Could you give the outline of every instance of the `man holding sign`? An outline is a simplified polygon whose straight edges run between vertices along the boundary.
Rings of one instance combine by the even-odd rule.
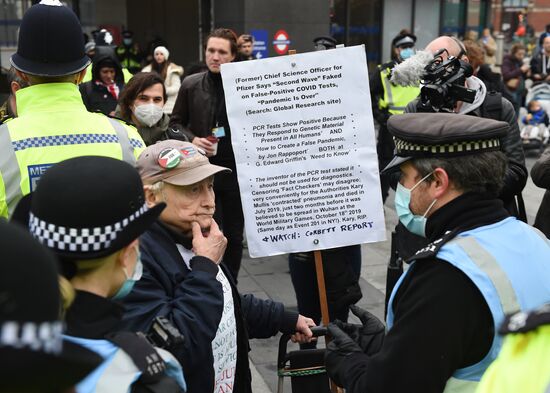
[[[220,224],[228,241],[227,248],[223,259],[236,281],[242,258],[244,220],[241,203],[239,188],[236,175],[235,159],[231,142],[231,133],[227,117],[223,86],[220,71],[220,65],[234,61],[237,51],[237,43],[235,34],[229,29],[220,28],[213,31],[206,40],[205,58],[208,71],[193,75],[185,79],[180,88],[172,114],[169,126],[179,129],[195,145],[203,149],[214,164],[220,165],[231,169],[231,173],[219,177],[215,183],[216,201],[216,219]]]
[[[499,352],[502,342],[497,332],[507,313],[535,308],[550,301],[550,247],[547,239],[528,225],[509,215],[498,196],[504,182],[507,158],[500,150],[500,138],[508,132],[508,123],[458,114],[453,116],[443,113],[393,115],[388,122],[388,127],[396,142],[396,156],[385,170],[401,169],[401,177],[396,190],[396,210],[401,222],[412,231],[427,237],[430,243],[410,258],[410,268],[403,274],[393,290],[388,307],[387,330],[383,345],[377,354],[369,350],[374,335],[375,317],[362,317],[363,326],[340,323],[328,325],[333,340],[327,347],[326,364],[329,376],[349,393],[364,392],[474,392],[483,373]]]

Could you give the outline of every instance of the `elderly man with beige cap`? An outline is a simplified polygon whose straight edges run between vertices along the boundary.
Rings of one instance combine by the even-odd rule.
[[[215,207],[213,186],[215,174],[231,170],[210,163],[202,150],[190,143],[174,140],[167,140],[147,147],[138,159],[137,167],[144,184],[147,204],[152,207],[160,203],[167,205],[157,222],[139,239],[144,271],[141,279],[123,302],[126,309],[125,321],[132,330],[148,331],[154,318],[161,315],[169,318],[185,337],[183,349],[174,354],[182,364],[188,386],[188,392],[216,392],[231,386],[233,392],[251,392],[248,360],[248,338],[268,338],[280,332],[295,333],[294,340],[308,342],[312,336],[309,326],[314,326],[313,321],[294,312],[286,311],[283,304],[239,294],[226,267],[221,262],[227,242],[213,218]]]

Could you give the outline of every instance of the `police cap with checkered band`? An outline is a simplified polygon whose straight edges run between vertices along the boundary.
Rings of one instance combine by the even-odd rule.
[[[509,124],[505,122],[465,115],[441,113],[411,113],[391,116],[388,122],[388,129],[393,137],[395,144],[394,158],[381,172],[386,173],[398,170],[400,165],[407,161],[417,158],[446,158],[478,154],[484,152],[501,150],[501,139],[508,133]]]
[[[64,260],[73,260],[95,259],[110,255],[128,245],[150,227],[166,206],[163,202],[149,209],[145,201],[142,181],[136,169],[129,164],[109,157],[85,156],[63,161],[49,168],[41,178],[35,191],[22,199],[16,209],[12,219],[26,222],[32,235]]]

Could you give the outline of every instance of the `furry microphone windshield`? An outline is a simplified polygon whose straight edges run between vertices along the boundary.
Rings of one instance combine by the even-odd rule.
[[[434,59],[434,55],[428,51],[418,51],[415,55],[395,66],[392,70],[392,75],[390,81],[395,84],[402,86],[419,86],[423,75],[425,72],[425,67]]]

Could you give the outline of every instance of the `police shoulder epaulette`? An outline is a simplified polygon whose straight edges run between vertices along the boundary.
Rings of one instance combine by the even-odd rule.
[[[507,316],[504,321],[499,330],[499,334],[524,333],[535,329],[542,325],[546,325],[550,324],[550,303],[549,303],[531,312],[520,312]]]
[[[379,66],[381,70],[389,69],[387,68],[391,69],[397,64],[393,61],[392,61],[385,63]]]
[[[7,123],[12,120],[13,120],[13,117],[8,116],[10,115],[6,115],[0,118],[0,125]]]
[[[410,263],[418,260],[431,258],[435,257],[438,252],[442,246],[455,237],[458,231],[447,231],[443,236],[436,240],[430,243],[405,260],[406,263]]]

